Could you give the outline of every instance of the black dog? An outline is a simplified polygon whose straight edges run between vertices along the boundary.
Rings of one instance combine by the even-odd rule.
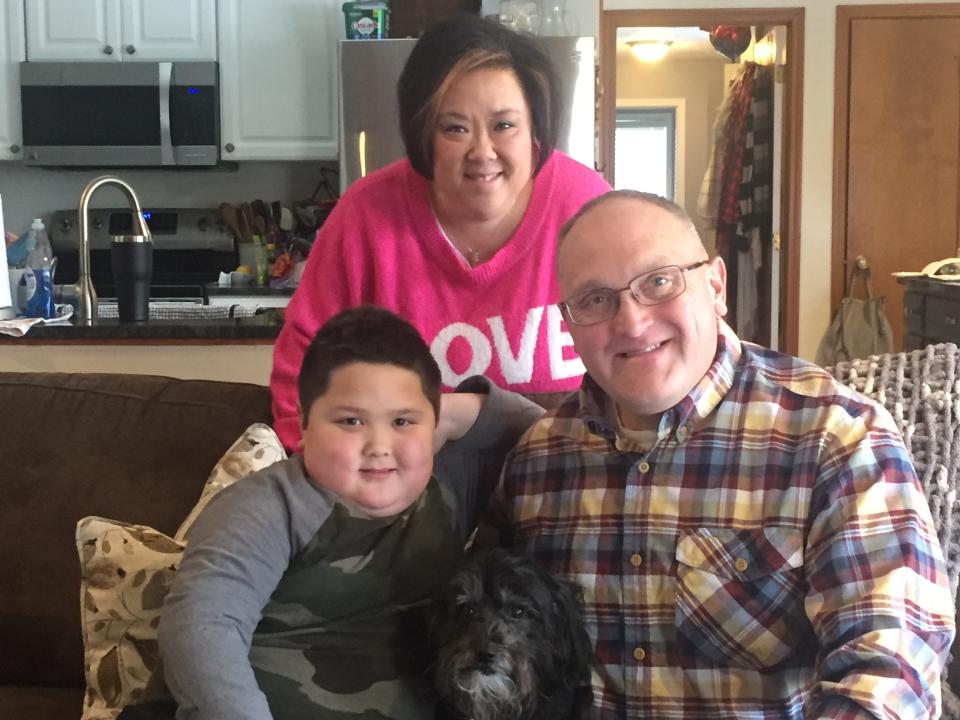
[[[572,720],[583,716],[590,700],[589,677],[591,645],[583,623],[579,586],[553,577],[525,557],[510,554],[502,550],[493,550],[468,563],[444,586],[431,611],[430,638],[436,655],[435,684],[441,699],[437,717],[445,719],[500,720]]]

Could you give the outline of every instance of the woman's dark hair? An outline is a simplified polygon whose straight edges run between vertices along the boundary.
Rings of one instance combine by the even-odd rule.
[[[403,69],[397,85],[399,106],[400,126],[408,157],[414,169],[425,178],[433,179],[433,159],[432,136],[441,102],[452,82],[468,72],[482,68],[501,68],[511,70],[516,76],[530,111],[535,144],[534,175],[540,170],[556,146],[560,130],[562,101],[560,83],[549,59],[532,38],[512,31],[494,22],[470,15],[458,15],[431,25],[417,42]]]
[[[355,363],[368,363],[394,366],[410,370],[418,376],[424,394],[433,407],[436,422],[439,418],[441,375],[436,361],[418,331],[406,321],[386,309],[372,305],[364,305],[339,312],[321,326],[305,352],[298,378],[298,397],[304,424],[313,402],[327,391],[332,373],[338,368]]]

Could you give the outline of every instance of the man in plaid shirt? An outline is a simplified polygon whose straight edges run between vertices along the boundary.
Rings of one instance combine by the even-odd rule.
[[[724,321],[726,272],[721,258],[710,259],[684,210],[658,197],[620,190],[591,201],[562,230],[556,259],[562,309],[576,348],[588,371],[580,390],[533,426],[507,460],[498,493],[516,544],[553,572],[576,579],[584,588],[588,629],[594,642],[592,718],[921,718],[940,714],[940,673],[954,635],[954,609],[941,550],[926,501],[893,418],[880,406],[843,386],[817,366],[739,340]]]

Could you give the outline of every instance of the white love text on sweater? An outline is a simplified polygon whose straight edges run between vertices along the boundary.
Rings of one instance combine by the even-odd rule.
[[[454,387],[469,376],[480,374],[488,374],[495,352],[502,375],[508,385],[529,382],[533,376],[538,342],[546,341],[551,378],[557,380],[580,376],[585,370],[581,360],[575,355],[571,336],[564,328],[562,315],[556,304],[531,308],[527,311],[526,319],[518,338],[510,339],[501,315],[487,318],[488,334],[470,323],[454,322],[441,329],[432,340],[430,348],[441,369],[443,384]],[[546,328],[545,339],[540,330],[546,308]]]

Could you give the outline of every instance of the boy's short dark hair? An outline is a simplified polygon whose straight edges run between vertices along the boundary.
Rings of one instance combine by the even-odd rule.
[[[326,392],[333,372],[340,367],[357,362],[395,366],[413,371],[420,379],[422,391],[433,407],[436,422],[439,418],[441,375],[438,365],[420,334],[412,325],[392,312],[374,305],[363,305],[339,312],[321,326],[305,352],[298,378],[298,397],[304,422],[308,416],[312,403]]]
[[[483,68],[500,68],[512,71],[516,76],[530,112],[533,137],[535,141],[533,175],[537,174],[556,146],[561,129],[563,100],[561,84],[549,58],[531,37],[512,31],[497,23],[467,14],[460,14],[431,25],[418,40],[403,69],[397,86],[401,132],[409,161],[418,173],[428,179],[433,179],[433,159],[432,136],[441,101],[451,83],[466,73]]]

